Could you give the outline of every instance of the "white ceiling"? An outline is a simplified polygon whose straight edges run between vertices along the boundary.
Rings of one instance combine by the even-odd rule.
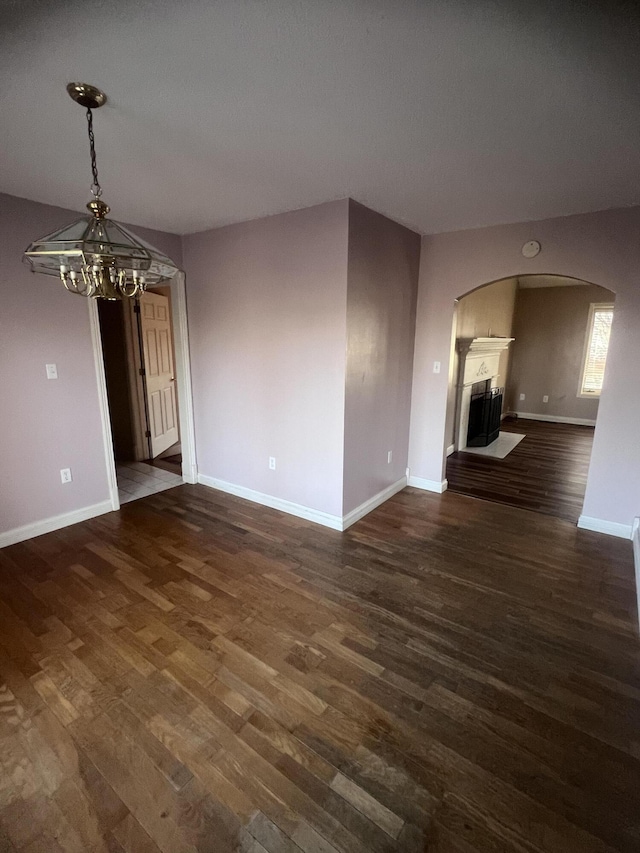
[[[65,93],[65,83],[75,79],[103,87],[111,101],[95,115],[98,162],[105,197],[118,219],[184,233],[349,195],[425,233],[589,211],[640,202],[638,13],[633,3],[567,0],[181,0],[103,0],[99,3],[46,0],[0,0],[0,191],[80,210],[87,199],[90,176],[84,115]]]

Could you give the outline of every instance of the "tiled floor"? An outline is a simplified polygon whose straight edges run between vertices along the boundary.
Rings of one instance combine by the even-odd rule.
[[[121,504],[183,484],[182,477],[159,468],[140,462],[117,464],[117,477],[119,496]]]

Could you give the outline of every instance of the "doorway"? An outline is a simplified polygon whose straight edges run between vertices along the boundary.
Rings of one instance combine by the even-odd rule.
[[[168,489],[186,482],[196,482],[196,473],[184,278],[182,273],[169,283],[149,289],[139,300],[116,302],[90,300],[90,314],[102,417],[105,454],[112,503],[114,510],[124,503]]]
[[[483,286],[457,299],[455,315],[447,413],[447,449],[446,472],[449,489],[467,495],[552,515],[577,523],[583,505],[600,393],[605,382],[605,365],[615,297],[611,291],[585,281],[555,275],[528,275],[503,279]],[[474,431],[473,405],[481,406],[502,397],[499,428],[489,433]]]

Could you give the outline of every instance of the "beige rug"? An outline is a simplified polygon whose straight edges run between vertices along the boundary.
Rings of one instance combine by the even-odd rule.
[[[518,434],[506,432],[500,432],[498,438],[488,446],[484,447],[466,447],[462,452],[467,453],[471,453],[492,458],[503,459],[526,437],[524,434]]]

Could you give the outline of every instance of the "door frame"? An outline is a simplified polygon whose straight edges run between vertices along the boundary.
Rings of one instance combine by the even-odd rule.
[[[183,482],[193,484],[197,483],[197,469],[195,445],[195,436],[186,296],[185,272],[180,271],[166,283],[170,286],[174,344],[175,348],[176,381],[178,386],[178,408],[182,453],[182,474]],[[94,298],[88,298],[88,304],[90,328],[96,375],[105,464],[110,499],[113,510],[118,510],[120,506],[116,474],[116,469],[102,347],[102,342],[97,302]]]

